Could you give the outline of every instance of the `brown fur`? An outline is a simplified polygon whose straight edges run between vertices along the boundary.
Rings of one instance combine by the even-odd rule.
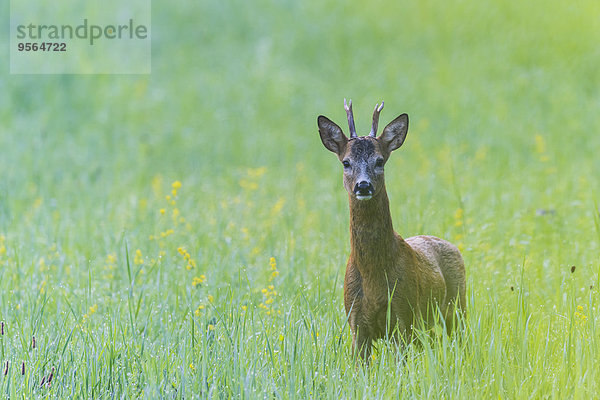
[[[375,165],[377,158],[387,160],[391,152],[402,145],[408,128],[408,118],[404,113],[387,126],[380,137],[361,137],[348,140],[339,127],[325,117],[319,117],[319,128],[323,144],[351,166],[344,168],[344,185],[349,194],[351,252],[347,265],[344,286],[344,303],[353,337],[353,348],[365,359],[369,358],[373,341],[392,334],[395,327],[405,342],[410,340],[413,326],[422,322],[427,326],[433,324],[438,307],[445,318],[448,332],[453,328],[455,314],[454,307],[459,307],[464,313],[465,301],[465,271],[461,254],[455,246],[441,239],[431,236],[418,236],[404,239],[394,231],[392,223],[382,167],[378,169]],[[367,180],[372,184],[373,194],[369,200],[358,200],[355,187],[358,179]],[[388,305],[390,318],[388,322]]]

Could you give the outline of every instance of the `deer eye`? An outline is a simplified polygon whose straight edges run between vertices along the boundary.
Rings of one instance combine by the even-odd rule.
[[[349,168],[350,166],[350,162],[348,160],[345,160],[343,161],[342,162],[344,168]]]
[[[375,166],[378,168],[383,168],[384,164],[384,160],[382,158],[378,158],[376,161]]]

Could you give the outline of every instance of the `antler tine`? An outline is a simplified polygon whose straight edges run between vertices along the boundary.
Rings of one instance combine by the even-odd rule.
[[[347,103],[346,99],[344,99],[344,107],[346,111],[349,126],[350,134],[350,138],[355,138],[357,137],[354,120],[352,108],[352,102],[351,100]]]
[[[371,132],[370,132],[369,136],[374,137],[376,136],[377,131],[378,127],[379,115],[384,106],[383,100],[381,104],[376,104],[373,114],[373,119]]]

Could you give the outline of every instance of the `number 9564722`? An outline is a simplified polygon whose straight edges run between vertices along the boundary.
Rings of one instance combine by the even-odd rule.
[[[43,42],[41,43],[18,43],[17,47],[19,51],[27,51],[25,52],[34,51],[34,52],[41,51],[66,51],[66,43]]]

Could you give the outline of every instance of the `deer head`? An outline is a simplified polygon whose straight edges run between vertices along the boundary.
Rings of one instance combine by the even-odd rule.
[[[384,166],[392,151],[400,147],[405,140],[408,128],[408,114],[402,114],[389,123],[378,138],[376,136],[380,112],[383,108],[383,102],[375,106],[371,130],[368,136],[358,137],[355,128],[351,100],[348,104],[344,99],[344,104],[347,115],[350,133],[350,138],[346,137],[339,126],[325,116],[318,116],[318,124],[320,136],[324,146],[337,155],[343,166],[344,176],[343,180],[345,188],[351,196],[359,200],[368,200],[379,193],[384,187]]]

